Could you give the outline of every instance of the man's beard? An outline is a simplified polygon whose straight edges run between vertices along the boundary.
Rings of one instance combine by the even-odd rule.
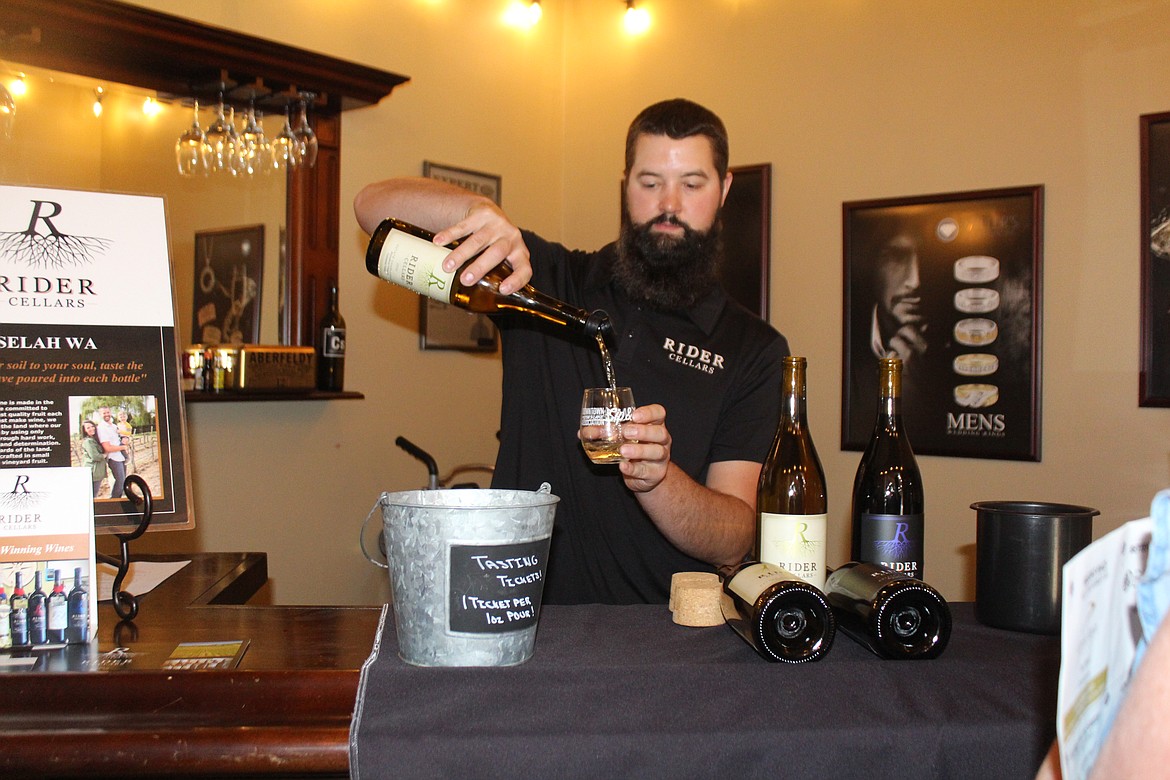
[[[657,310],[676,311],[687,309],[705,296],[719,284],[717,270],[722,251],[721,220],[718,214],[707,233],[697,231],[671,215],[662,215],[642,225],[633,224],[627,214],[623,215],[614,272],[615,280],[633,299],[644,302]],[[684,231],[681,237],[655,233],[652,228],[657,224],[677,225]]]

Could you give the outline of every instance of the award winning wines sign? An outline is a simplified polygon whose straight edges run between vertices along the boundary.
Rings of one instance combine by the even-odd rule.
[[[152,527],[182,528],[192,526],[184,414],[179,386],[179,365],[164,206],[162,198],[0,185],[0,468],[85,467],[91,486],[97,530],[108,532],[136,528],[138,512],[123,492],[124,476],[135,472],[146,481],[154,498]],[[95,449],[90,437],[105,445]]]
[[[87,643],[97,632],[97,599],[89,597],[96,579],[94,540],[94,517],[90,481],[85,470],[67,467],[0,469],[0,586],[7,599],[0,599],[0,647],[31,647]]]

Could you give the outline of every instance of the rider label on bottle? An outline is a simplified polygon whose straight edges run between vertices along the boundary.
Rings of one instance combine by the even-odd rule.
[[[863,513],[861,517],[861,535],[860,556],[862,561],[877,563],[916,579],[920,579],[923,556],[923,514],[897,515]]]
[[[826,555],[827,514],[797,515],[762,512],[759,517],[760,529],[760,560],[780,567],[819,588],[823,588],[826,575],[825,559]]]
[[[396,229],[391,229],[385,237],[378,260],[378,275],[382,278],[442,302],[449,302],[455,274],[443,271],[442,262],[452,250]]]

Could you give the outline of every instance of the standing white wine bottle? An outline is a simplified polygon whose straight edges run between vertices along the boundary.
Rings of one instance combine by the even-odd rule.
[[[924,490],[920,472],[902,422],[901,399],[901,359],[885,358],[879,361],[879,396],[876,422],[873,434],[861,460],[855,478],[852,505],[852,560],[879,564],[918,580],[923,580],[924,558]]]
[[[773,444],[761,470],[757,491],[757,529],[755,543],[751,557],[756,560],[774,564],[800,577],[818,588],[823,588],[826,574],[827,506],[826,479],[808,427],[806,407],[806,358],[789,356],[783,359],[782,402],[780,418]]]
[[[477,313],[491,314],[509,311],[523,312],[569,328],[589,337],[608,334],[612,328],[607,314],[602,310],[586,311],[544,294],[529,285],[507,295],[500,294],[499,285],[511,272],[506,262],[496,266],[474,285],[468,286],[459,281],[460,274],[474,258],[453,272],[447,272],[442,269],[443,260],[460,242],[452,242],[444,247],[433,243],[434,233],[394,218],[387,218],[374,229],[366,254],[366,267],[371,274],[437,300]]]

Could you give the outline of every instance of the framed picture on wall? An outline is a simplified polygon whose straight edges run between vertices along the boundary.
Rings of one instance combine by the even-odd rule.
[[[1170,112],[1140,116],[1141,168],[1141,359],[1139,383],[1139,405],[1147,407],[1170,407]]]
[[[470,351],[495,351],[498,347],[498,332],[489,317],[440,302],[420,295],[420,347],[425,350],[440,349],[450,349]],[[497,205],[501,203],[501,180],[500,176],[424,161],[423,176],[444,181],[492,199]]]
[[[770,227],[771,164],[731,167],[733,177],[732,185],[722,211],[723,227],[724,258],[720,268],[720,279],[730,296],[765,320],[769,313]]]
[[[260,338],[260,300],[264,253],[264,224],[251,226],[195,232],[195,251],[192,340],[196,343],[221,344],[259,343]]]
[[[844,259],[842,448],[862,450],[871,436],[876,414],[878,357],[895,356],[903,358],[902,411],[907,434],[917,454],[1040,461],[1040,332],[1042,221],[1042,186],[1024,187],[843,203],[843,249]]]

